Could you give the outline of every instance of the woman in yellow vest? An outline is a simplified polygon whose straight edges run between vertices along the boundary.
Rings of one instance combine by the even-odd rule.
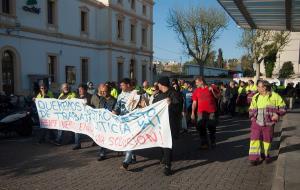
[[[54,96],[52,92],[48,90],[47,86],[43,84],[42,83],[39,87],[39,91],[37,95],[33,100],[34,101],[36,100],[34,99],[47,98],[54,98]],[[53,140],[55,138],[54,131],[50,129],[41,128],[40,131],[38,141],[38,143],[42,143],[45,142],[47,134],[49,135],[49,140]]]
[[[259,81],[257,84],[258,93],[253,96],[251,104],[249,110],[249,116],[252,122],[251,127],[250,145],[249,154],[249,160],[252,165],[256,165],[260,163],[260,162],[264,160],[268,163],[270,162],[270,153],[269,155],[273,133],[273,128],[275,124],[279,119],[279,116],[283,116],[286,112],[286,106],[281,96],[271,90],[271,86],[268,81]]]
[[[76,94],[75,93],[70,91],[70,88],[68,83],[63,83],[61,86],[61,93],[58,98],[59,99],[63,100],[65,99],[69,99],[76,98]],[[59,146],[61,145],[64,133],[64,131],[62,130],[58,130],[57,137],[55,143],[58,147]]]
[[[248,86],[246,87],[247,97],[247,101],[248,105],[250,105],[253,97],[257,92],[257,86],[255,85],[253,80],[249,80],[248,82]]]

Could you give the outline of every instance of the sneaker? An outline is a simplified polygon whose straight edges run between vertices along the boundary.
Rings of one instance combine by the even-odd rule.
[[[119,168],[122,170],[126,170],[127,172],[129,164],[123,162],[121,167]]]
[[[76,150],[81,149],[81,146],[75,146],[74,145],[73,150]]]
[[[102,161],[106,159],[106,157],[105,156],[101,156],[96,160],[101,161]]]
[[[265,161],[265,164],[270,164],[272,161],[272,159],[268,157],[266,157],[264,161]]]
[[[57,146],[61,146],[63,144],[59,143],[61,142],[55,141],[52,143]]]
[[[171,168],[169,167],[165,167],[163,172],[165,176],[169,176],[172,175]]]
[[[250,161],[249,165],[250,163],[250,166],[256,166],[260,163],[256,160],[254,161]]]

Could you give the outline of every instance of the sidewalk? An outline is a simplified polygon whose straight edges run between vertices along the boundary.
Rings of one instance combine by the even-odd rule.
[[[280,145],[278,157],[276,164],[275,174],[272,185],[272,190],[293,190],[300,189],[300,174],[299,176],[300,168],[300,109],[298,104],[298,108],[289,111],[283,119],[281,126],[281,131],[282,131],[280,139]]]

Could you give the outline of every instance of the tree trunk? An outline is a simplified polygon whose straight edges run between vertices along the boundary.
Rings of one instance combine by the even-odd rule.
[[[204,64],[198,63],[199,67],[199,76],[203,76],[204,78]]]
[[[256,75],[254,81],[255,79],[255,83],[259,80],[260,76],[260,64],[256,61],[255,60],[256,70]]]

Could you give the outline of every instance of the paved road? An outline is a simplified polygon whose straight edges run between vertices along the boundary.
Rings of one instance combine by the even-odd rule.
[[[123,157],[118,156],[115,152],[108,153],[109,159],[99,162],[97,160],[97,147],[89,147],[92,142],[87,142],[83,143],[84,148],[77,151],[71,150],[73,145],[66,145],[59,148],[49,144],[40,145],[33,143],[32,139],[0,140],[0,190],[5,189],[77,189],[173,189],[244,189],[270,189],[274,170],[275,162],[268,165],[264,164],[254,167],[248,165],[247,158],[249,139],[249,121],[242,118],[237,118],[231,119],[227,119],[222,119],[218,127],[218,143],[216,149],[208,151],[198,150],[199,144],[199,139],[197,133],[193,132],[185,135],[179,140],[175,144],[173,168],[174,174],[168,177],[164,176],[162,172],[162,167],[159,163],[159,149],[150,149],[138,151],[138,163],[130,166],[130,171],[121,171],[119,168]]]

